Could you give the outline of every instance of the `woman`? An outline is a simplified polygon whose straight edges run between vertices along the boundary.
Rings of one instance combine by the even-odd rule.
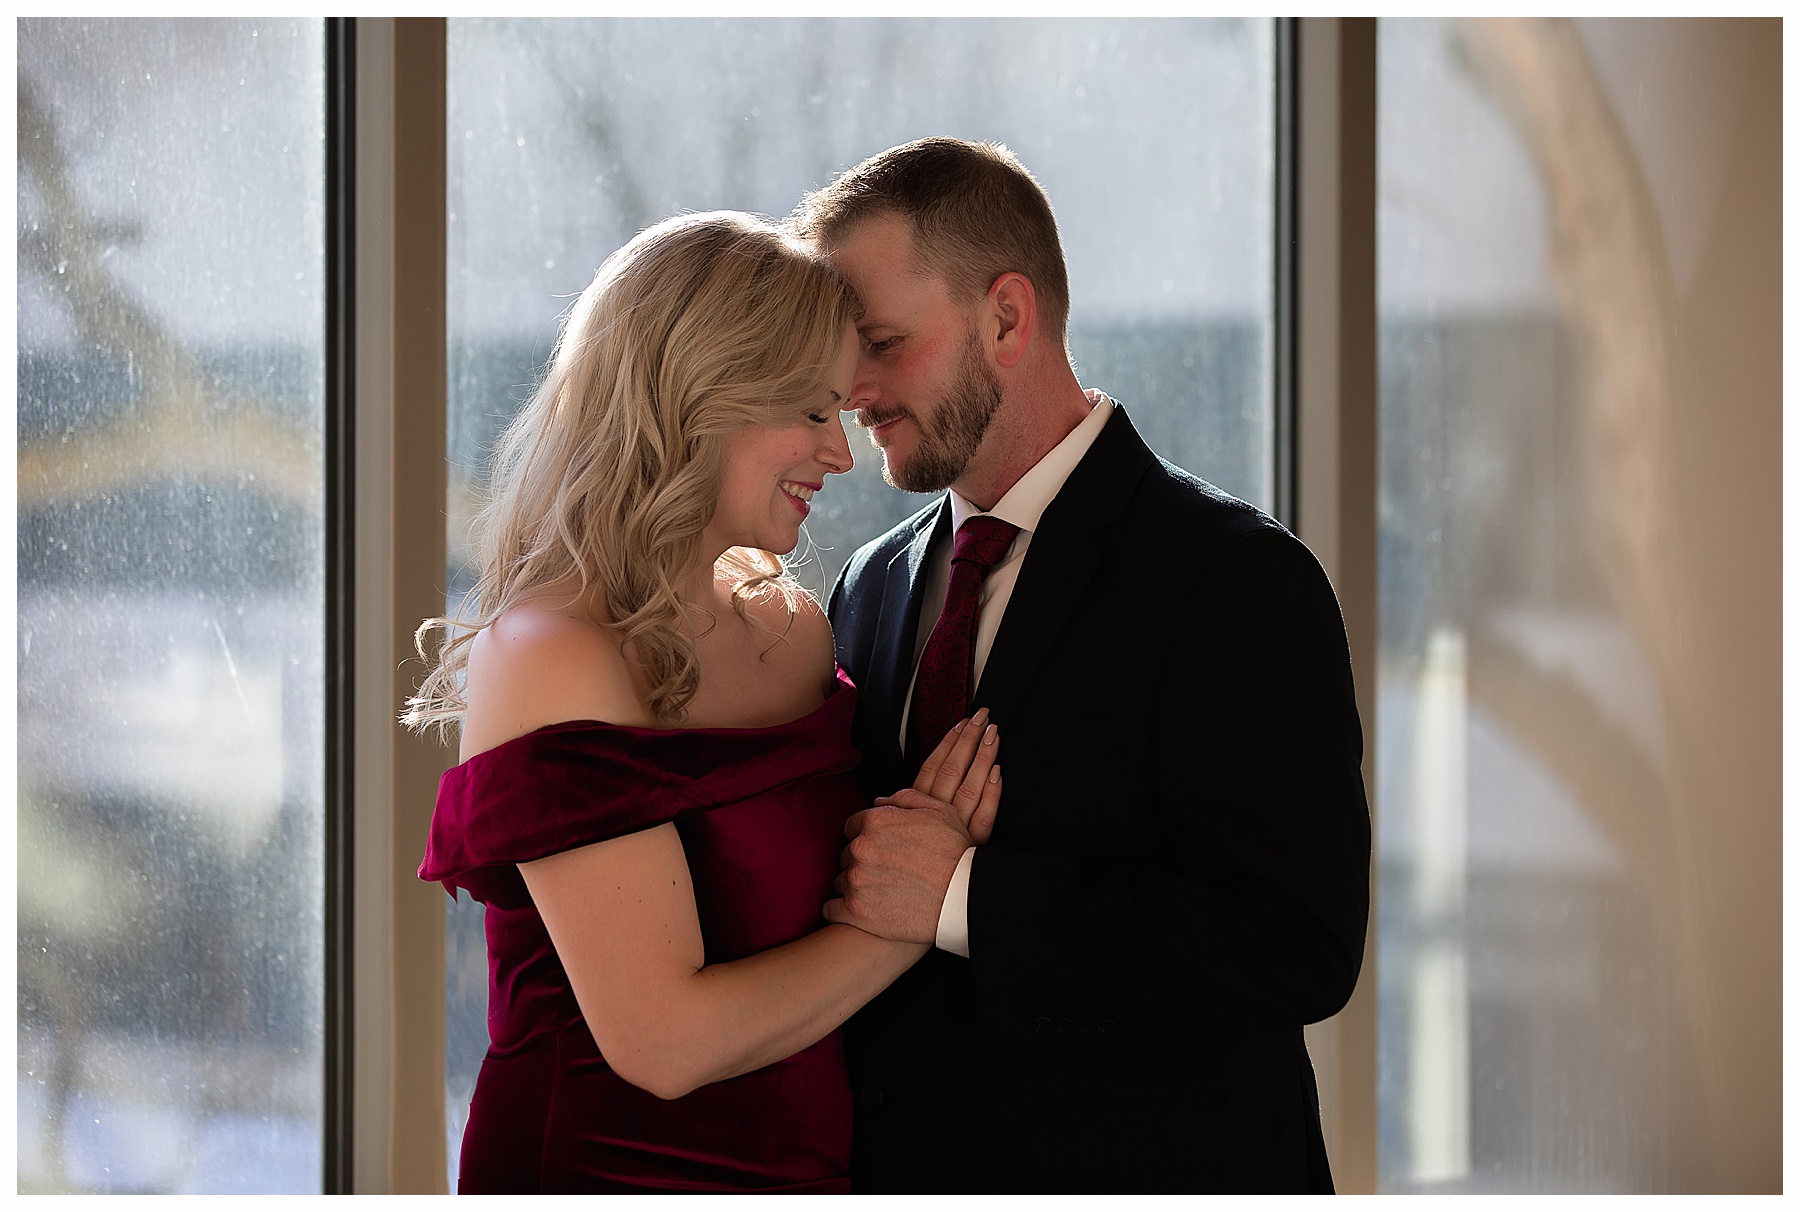
[[[472,622],[454,625],[406,718],[414,727],[460,719],[462,764],[444,777],[421,875],[487,904],[490,1049],[477,1083],[462,1149],[461,1191],[684,1190],[847,1191],[850,1095],[838,1027],[926,950],[823,922],[849,814],[865,806],[850,775],[858,756],[848,740],[856,690],[836,671],[829,623],[770,553],[792,550],[814,491],[853,464],[839,416],[854,391],[857,299],[828,266],[759,218],[718,212],[672,219],[647,230],[607,260],[566,321],[547,379],[499,443],[491,500],[480,519],[482,570]],[[917,785],[984,834],[999,801],[994,730],[958,726],[939,747]]]

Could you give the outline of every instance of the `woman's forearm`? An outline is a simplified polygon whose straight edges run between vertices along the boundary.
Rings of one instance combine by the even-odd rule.
[[[704,1080],[717,1081],[757,1069],[799,1051],[834,1030],[925,954],[928,946],[882,939],[851,926],[831,925],[801,939],[738,961],[705,967],[694,978],[722,1010],[722,1046],[718,1071]]]
[[[751,1072],[800,1051],[830,1033],[928,951],[926,945],[886,941],[850,926],[831,925],[800,939],[739,960],[699,968],[660,998],[642,1000],[635,1024],[615,1023],[617,1029],[594,1032],[604,1055],[621,1076],[663,1098],[679,1097],[703,1085]]]
[[[744,959],[708,966],[685,852],[673,824],[660,826],[523,864],[519,868],[570,981],[575,998],[603,1057],[623,1079],[664,1098],[678,1097],[704,1084],[749,1072],[799,1051],[826,1035],[924,954],[925,945],[890,942],[846,925],[833,925]]]

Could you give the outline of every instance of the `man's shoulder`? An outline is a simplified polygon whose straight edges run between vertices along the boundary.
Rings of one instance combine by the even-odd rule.
[[[1263,510],[1160,458],[1134,503],[1142,518],[1154,520],[1159,569],[1214,608],[1265,610],[1279,602],[1283,611],[1309,602],[1336,619],[1336,594],[1314,553],[1282,523]]]
[[[1155,517],[1157,530],[1166,538],[1222,551],[1251,536],[1265,536],[1272,541],[1299,542],[1283,524],[1255,505],[1160,457],[1143,479],[1141,490],[1134,504],[1137,511]]]
[[[883,574],[893,558],[911,546],[921,532],[933,525],[942,506],[942,497],[934,497],[931,502],[887,531],[859,547],[851,556],[840,579],[840,587],[851,585],[868,573]]]
[[[1096,457],[1095,472],[1083,482],[1084,501],[1104,509],[1101,499],[1121,490],[1130,492],[1123,516],[1129,532],[1153,537],[1158,544],[1175,543],[1192,557],[1220,551],[1249,536],[1264,535],[1299,546],[1298,541],[1282,524],[1260,508],[1160,456],[1135,429],[1123,406],[1115,402],[1113,415],[1089,454]]]

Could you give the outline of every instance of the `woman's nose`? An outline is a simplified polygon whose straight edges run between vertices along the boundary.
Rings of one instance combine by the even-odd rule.
[[[859,411],[872,405],[880,396],[875,376],[876,362],[865,353],[858,360],[855,377],[851,385],[849,397],[840,405],[841,411]]]
[[[824,439],[821,443],[817,456],[820,462],[829,472],[837,474],[847,473],[854,465],[854,458],[843,426],[841,412],[834,416],[824,430]]]

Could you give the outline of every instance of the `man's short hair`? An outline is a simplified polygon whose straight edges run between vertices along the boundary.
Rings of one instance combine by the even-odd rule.
[[[1005,145],[932,136],[893,147],[857,164],[822,189],[805,194],[790,220],[801,237],[827,247],[861,221],[893,212],[910,220],[918,255],[925,265],[967,298],[984,298],[996,278],[1007,272],[1019,272],[1032,283],[1045,330],[1059,343],[1065,341],[1069,301],[1067,271],[1052,208],[1041,185]]]

